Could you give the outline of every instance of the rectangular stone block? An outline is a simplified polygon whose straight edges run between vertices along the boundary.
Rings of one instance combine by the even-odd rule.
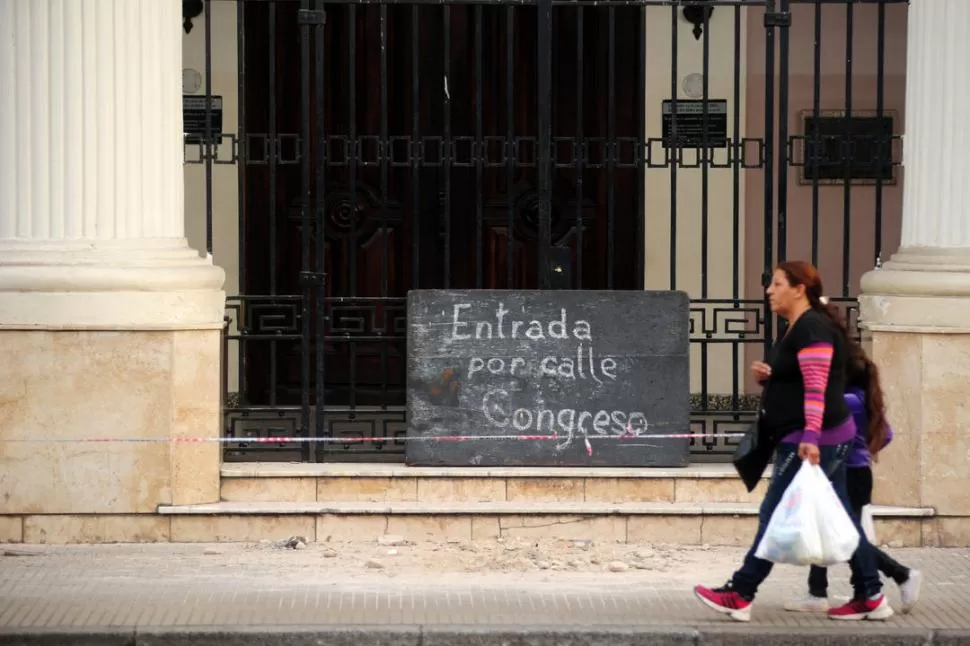
[[[493,646],[497,645],[536,646],[694,646],[697,632],[689,628],[663,627],[654,626],[641,628],[573,626],[513,628],[480,626],[454,627],[429,625],[423,629],[422,646]]]
[[[417,478],[367,477],[322,477],[317,479],[317,500],[328,502],[412,502],[417,500]]]
[[[623,503],[630,502],[670,502],[674,501],[675,482],[674,478],[585,478],[585,502]]]
[[[0,543],[18,543],[23,542],[23,518],[19,516],[0,516]]]
[[[675,482],[675,494],[674,501],[681,503],[741,503],[760,504],[767,487],[767,479],[763,479],[758,485],[753,493],[748,493],[740,478],[677,478]]]
[[[164,443],[114,443],[88,444],[70,441],[101,437],[140,438],[168,438],[172,427],[173,403],[172,377],[173,343],[171,332],[3,331],[0,337],[0,439],[48,438],[68,441],[48,444],[5,444],[0,456],[0,497],[7,512],[27,514],[126,513],[152,513],[158,504],[171,502],[171,447]]]
[[[63,646],[69,644],[73,646],[136,646],[135,630],[126,628],[108,629],[80,627],[67,629],[55,628],[14,628],[0,627],[0,644],[7,646]]]
[[[580,478],[508,478],[507,483],[507,500],[511,502],[582,502],[585,498],[585,480]]]
[[[506,500],[506,480],[502,478],[465,478],[433,477],[431,478],[417,478],[417,499],[422,502],[500,502]]]
[[[221,483],[221,500],[226,501],[279,502],[312,502],[317,500],[317,479],[306,477],[282,478],[224,478]]]
[[[754,515],[746,516],[739,515],[735,516],[705,516],[701,528],[701,543],[706,545],[721,546],[750,547],[757,531],[758,517]]]
[[[182,330],[172,333],[172,363],[171,367],[172,413],[171,427],[168,434],[174,438],[218,438],[221,432],[221,333],[217,330]],[[214,442],[204,443],[176,443],[171,446],[171,503],[177,505],[219,502],[220,494],[220,469],[223,446]]]
[[[472,540],[485,540],[497,538],[501,536],[500,516],[486,516],[482,515],[472,517],[471,522]]]
[[[388,515],[385,533],[402,536],[413,541],[428,540],[438,541],[457,540],[467,541],[472,539],[472,520],[470,516],[450,516]]]
[[[316,520],[310,516],[278,516],[244,515],[226,516],[186,515],[171,517],[171,540],[175,542],[257,542],[264,539],[273,540],[280,540],[295,536],[305,537],[309,541],[316,541]]]
[[[922,546],[927,547],[956,548],[963,548],[970,547],[970,517],[939,517],[924,520],[922,526]]]
[[[168,443],[169,438],[216,438],[220,432],[220,330],[138,331],[0,330],[0,440],[5,440],[0,455],[0,495],[5,512],[26,515],[59,514],[152,514],[158,505],[218,502],[221,447],[215,442]],[[48,443],[16,443],[25,438],[46,438],[59,441]],[[118,440],[91,444],[92,439]]]
[[[386,532],[388,525],[387,517],[383,515],[332,515],[328,514],[316,517],[316,531],[317,541],[323,543],[331,540],[344,541],[375,540]]]
[[[578,516],[541,515],[531,516],[500,516],[499,523],[502,537],[557,538],[577,540],[620,541],[625,542],[627,538],[626,519],[621,517],[607,516],[588,517]]]
[[[627,524],[627,541],[632,542],[642,542],[679,545],[702,545],[701,536],[702,516],[665,516],[643,515],[629,517]]]
[[[876,533],[877,543],[881,545],[890,545],[902,547],[920,547],[922,543],[922,519],[917,518],[885,519],[875,518],[874,521]]]
[[[170,540],[170,519],[164,516],[144,515],[37,515],[25,517],[23,527],[23,538],[25,543],[53,544],[166,542]]]
[[[700,628],[697,640],[698,646],[770,646],[854,646],[863,643],[867,646],[925,646],[931,643],[932,632],[925,629],[915,629],[896,627],[873,627],[870,622],[855,622],[855,624],[838,628],[805,627],[799,626],[782,627],[748,626]]]
[[[138,628],[137,646],[265,646],[421,646],[421,626],[365,626],[361,627],[347,626],[242,626],[212,628],[208,627],[185,628],[152,627]]]

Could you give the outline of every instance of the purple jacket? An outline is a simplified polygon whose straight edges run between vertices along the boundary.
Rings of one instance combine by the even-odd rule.
[[[868,423],[868,419],[865,407],[865,390],[850,387],[844,394],[844,398],[856,424],[857,429],[846,462],[846,468],[862,468],[871,466],[871,456],[866,439]],[[893,431],[887,422],[887,436],[884,446],[888,445],[893,439]]]

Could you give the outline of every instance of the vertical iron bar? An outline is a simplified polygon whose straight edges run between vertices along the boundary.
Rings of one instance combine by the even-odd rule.
[[[506,150],[507,159],[506,188],[507,216],[506,289],[513,289],[515,246],[515,207],[514,202],[515,180],[515,168],[518,156],[518,149],[515,139],[515,105],[514,101],[515,47],[515,7],[509,6],[506,10]],[[481,227],[479,227],[479,239],[481,239]],[[476,44],[476,57],[479,50]]]
[[[607,104],[607,210],[607,275],[606,285],[609,290],[614,289],[615,241],[615,182],[617,150],[616,137],[616,69],[615,16],[615,7],[611,5],[608,9],[608,27],[607,32],[608,50],[607,63],[608,67],[607,82],[608,99]]]
[[[762,285],[766,288],[770,284],[773,259],[774,158],[775,96],[775,27],[768,19],[765,26],[765,118],[764,141],[764,200],[763,204],[764,216],[764,269],[762,277]],[[764,348],[766,355],[773,340],[774,328],[774,320],[765,294],[763,301],[765,316],[765,331]],[[775,13],[775,0],[766,0],[765,15]]]
[[[584,232],[583,211],[584,189],[583,183],[585,151],[584,128],[584,13],[583,6],[576,7],[577,14],[576,27],[576,95],[575,99],[576,119],[576,126],[574,144],[574,157],[576,164],[576,210],[575,214],[576,242],[576,289],[582,289],[583,281],[583,238]]]
[[[475,6],[474,20],[475,26],[474,46],[475,68],[475,122],[476,144],[480,146],[483,136],[483,108],[484,102],[483,79],[483,10],[481,4]],[[484,278],[484,203],[485,199],[484,172],[482,154],[480,150],[476,163],[476,200],[475,204],[476,240],[475,256],[476,268],[476,286],[482,289]]]
[[[709,295],[709,163],[709,157],[712,152],[709,139],[709,103],[710,89],[709,85],[710,65],[710,32],[709,15],[705,9],[703,13],[702,57],[702,102],[701,195],[701,299],[707,299]],[[702,344],[702,371],[706,376],[707,368],[706,356],[707,344]],[[702,377],[702,387],[706,388],[706,377]]]
[[[733,144],[731,148],[734,157],[731,161],[732,171],[732,263],[732,296],[735,300],[740,298],[740,278],[741,268],[740,261],[741,209],[740,205],[741,181],[741,169],[744,162],[744,148],[741,139],[740,125],[741,87],[741,63],[742,59],[741,36],[742,10],[740,6],[734,6],[734,29],[733,36],[734,58],[732,126]],[[733,348],[738,349],[736,343]]]
[[[701,260],[701,299],[706,300],[709,296],[709,171],[710,155],[714,153],[709,140],[709,105],[710,89],[709,85],[710,67],[710,16],[705,7],[703,13],[702,56],[702,122],[701,145]],[[707,410],[709,406],[708,392],[709,360],[709,343],[703,340],[700,344],[700,363],[701,409]]]
[[[237,0],[237,57],[238,157],[237,161],[238,215],[238,293],[247,293],[249,289],[247,282],[247,253],[246,234],[247,230],[246,203],[247,199],[246,182],[248,159],[248,138],[246,100],[246,35],[245,2]],[[247,343],[240,337],[237,348],[239,362],[238,366],[239,396],[243,402],[248,400],[247,365]],[[245,322],[237,319],[236,324],[241,333]],[[240,308],[237,318],[244,316],[244,305]]]
[[[357,212],[358,208],[357,189],[357,177],[359,146],[357,135],[356,95],[357,88],[356,79],[357,66],[356,49],[357,3],[350,3],[347,8],[348,54],[349,69],[348,90],[349,155],[348,164],[348,182],[352,208],[350,216],[351,235],[349,247],[349,296],[357,297]],[[348,334],[349,353],[348,396],[348,407],[353,412],[356,408],[357,344]]]
[[[269,198],[270,202],[269,217],[269,265],[270,295],[277,295],[278,208],[277,204],[278,194],[278,170],[279,148],[277,113],[277,81],[276,77],[277,59],[277,8],[275,0],[269,3],[269,17],[267,25],[269,36],[268,95],[269,105],[269,140],[267,144],[269,160]],[[278,356],[278,345],[276,341],[270,341],[270,406],[277,406]]]
[[[855,150],[854,143],[851,138],[852,106],[853,81],[852,83],[854,45],[853,41],[854,31],[854,0],[846,0],[846,41],[845,84],[845,110],[842,152],[844,165],[843,204],[843,239],[842,262],[842,280],[841,293],[842,297],[848,297],[850,292],[850,277],[851,221],[850,217],[851,205],[851,176]]]
[[[451,6],[445,5],[442,10],[443,16],[443,39],[444,57],[443,66],[444,130],[444,142],[442,159],[444,178],[444,281],[443,288],[450,289],[451,259],[451,181],[452,149],[450,84],[451,80]],[[476,138],[478,167],[481,168],[481,137],[480,132]]]
[[[419,289],[420,285],[420,237],[421,233],[420,216],[420,171],[418,157],[420,130],[419,124],[420,104],[420,90],[419,73],[420,65],[419,48],[420,38],[419,5],[415,4],[412,8],[411,15],[411,47],[412,51],[411,70],[412,79],[411,98],[412,113],[411,117],[412,133],[409,149],[409,164],[412,186],[412,277],[411,281],[412,289]]]
[[[352,242],[349,246],[349,296],[353,297],[357,296],[357,227],[358,200],[357,195],[357,181],[359,146],[357,133],[356,96],[357,87],[356,32],[357,18],[357,3],[349,3],[347,7],[347,25],[349,70],[347,82],[349,132],[348,137],[348,184],[351,202],[350,233]],[[354,384],[351,380],[350,388],[351,408],[353,408]],[[353,374],[355,363],[352,356],[349,368]]]
[[[211,79],[212,75],[211,2],[205,2],[204,7],[204,57],[206,108],[205,113],[205,172],[206,198],[206,251],[211,256],[213,249],[213,194],[212,177],[213,167],[212,114],[212,86]]]
[[[300,25],[300,70],[301,82],[300,86],[301,108],[301,187],[302,199],[300,236],[301,240],[301,272],[307,278],[311,268],[311,239],[315,208],[311,191],[311,168],[310,147],[311,129],[310,83],[310,43],[311,27],[309,21],[303,20]],[[313,290],[311,282],[305,279],[305,283],[302,287],[301,314],[301,432],[310,433],[310,413],[311,313],[311,297]],[[308,442],[300,447],[302,461],[309,461],[315,450]],[[310,0],[301,0],[301,11],[310,12]]]
[[[779,262],[787,260],[787,211],[788,189],[788,160],[789,106],[790,30],[786,22],[779,26],[779,79],[778,136],[777,185],[777,215],[778,219],[777,258]],[[789,14],[789,0],[780,0],[779,11],[783,14]]]
[[[646,188],[646,77],[647,73],[646,60],[646,6],[640,6],[638,10],[639,16],[637,82],[637,113],[635,118],[637,123],[637,150],[636,154],[637,174],[636,182],[637,198],[636,228],[637,242],[637,258],[636,265],[637,279],[634,285],[635,289],[642,289],[646,287],[645,267],[645,256],[646,236],[645,232]]]
[[[732,137],[733,143],[730,149],[734,157],[731,161],[732,171],[732,296],[737,308],[740,297],[740,276],[741,266],[740,259],[741,211],[740,204],[741,182],[741,169],[744,159],[744,150],[741,142],[740,121],[741,91],[741,76],[740,72],[742,59],[741,36],[742,11],[740,6],[735,6],[733,39],[734,57],[732,122]],[[739,401],[741,373],[742,368],[740,358],[741,342],[735,341],[731,343],[732,353],[732,395],[731,410],[739,410]]]
[[[326,192],[327,138],[326,132],[325,71],[326,24],[316,24],[314,31],[314,108],[313,113],[316,137],[315,174],[315,207],[312,213],[314,218],[316,271],[321,280],[315,286],[315,327],[314,344],[316,364],[315,373],[315,437],[326,437],[326,332],[328,317],[327,287],[322,281],[326,279],[326,220],[324,212]],[[317,461],[322,461],[329,449],[325,446],[315,452]],[[316,9],[323,12],[324,3],[317,0]]]
[[[552,0],[537,0],[537,72],[538,180],[539,204],[538,203],[539,235],[538,264],[540,289],[548,289],[550,285],[550,276],[549,255],[551,243],[551,170],[552,66]]]
[[[878,164],[875,191],[875,217],[874,248],[873,265],[877,264],[881,255],[882,247],[882,231],[883,225],[882,216],[884,184],[882,174],[884,168],[891,168],[892,150],[892,133],[889,132],[885,141],[880,141],[874,163]],[[886,40],[885,35],[886,27],[885,2],[880,2],[877,8],[877,49],[876,108],[877,118],[881,122],[884,116],[885,68]]]
[[[812,169],[812,235],[811,260],[814,265],[818,266],[820,217],[819,213],[819,168],[821,152],[820,120],[821,112],[821,83],[822,7],[821,2],[817,0],[815,4],[814,27],[813,120],[815,126],[812,132],[812,157],[811,161]]]
[[[382,3],[379,10],[380,64],[380,171],[382,256],[381,269],[381,299],[389,298],[389,241],[387,206],[389,185],[389,157],[391,153],[388,142],[389,137],[388,116],[388,12],[387,5]],[[385,338],[381,343],[381,395],[381,408],[385,409],[388,402],[388,363],[389,341]],[[394,334],[392,319],[386,308],[386,300],[384,300],[384,333],[390,336]]]
[[[671,84],[670,88],[671,98],[671,118],[670,141],[666,152],[667,160],[670,165],[670,228],[669,251],[669,287],[672,291],[677,288],[677,185],[677,173],[681,152],[678,129],[678,56],[679,6],[671,5]]]

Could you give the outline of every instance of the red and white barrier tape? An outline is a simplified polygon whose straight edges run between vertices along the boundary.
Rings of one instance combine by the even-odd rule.
[[[319,443],[346,444],[370,442],[377,443],[386,443],[394,441],[413,442],[440,441],[508,440],[519,441],[563,441],[570,438],[562,435],[463,435],[391,437],[385,436],[309,437],[182,437],[160,438],[116,438],[106,437],[84,438],[28,438],[18,439],[0,438],[0,444],[7,443],[247,443],[266,444],[289,443]],[[744,433],[686,433],[682,434],[627,434],[608,436],[588,436],[582,439],[598,441],[605,440],[735,438],[743,437]]]

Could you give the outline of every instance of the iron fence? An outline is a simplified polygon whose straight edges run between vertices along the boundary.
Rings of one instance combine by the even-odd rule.
[[[207,250],[212,253],[222,225],[237,227],[238,293],[228,298],[224,346],[225,434],[240,441],[227,446],[226,459],[399,460],[403,457],[406,336],[405,293],[414,288],[684,289],[690,292],[694,431],[712,436],[693,442],[696,457],[726,455],[734,446],[712,435],[747,426],[756,403],[744,368],[778,333],[761,292],[773,265],[796,247],[799,256],[837,268],[833,299],[858,331],[853,277],[860,252],[871,267],[883,252],[886,187],[895,185],[900,156],[898,120],[886,102],[887,17],[905,16],[905,0],[720,0],[703,2],[642,0],[210,0],[185,3],[186,31],[201,23],[204,34],[204,88],[186,99],[186,164],[204,175]],[[812,28],[811,107],[792,128],[792,83],[804,83],[805,69],[791,73],[793,31]],[[833,37],[827,19],[844,29],[844,95],[837,112],[823,96],[823,55]],[[235,195],[238,217],[220,224],[214,189],[220,166],[236,168]],[[251,436],[373,437],[374,441],[300,446],[246,443]],[[235,47],[235,86],[213,92],[213,57]],[[865,113],[857,107],[853,53],[871,48],[875,74],[866,74]],[[873,226],[862,245],[854,220],[860,183],[872,200]],[[792,183],[810,188],[810,206],[793,225],[790,215]],[[856,42],[856,13],[875,18],[875,42]],[[826,198],[841,191],[841,235],[834,237]],[[236,23],[232,43],[218,20]],[[648,127],[648,114],[663,122],[659,133]]]

